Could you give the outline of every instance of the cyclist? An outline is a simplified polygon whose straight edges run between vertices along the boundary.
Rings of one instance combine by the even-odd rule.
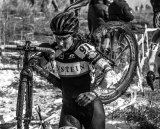
[[[159,76],[160,74],[160,54],[159,50],[160,52],[159,48],[159,44],[157,43],[152,43],[151,45],[151,49],[149,54],[149,58],[148,65],[149,71],[147,73],[146,80],[147,84],[151,87],[152,91],[154,89],[153,87],[153,83],[155,79],[155,76],[154,71],[158,72]],[[153,69],[157,68],[156,69],[156,70]],[[157,32],[159,31],[158,29]],[[156,35],[156,32],[155,33]],[[154,38],[154,35],[153,36]]]
[[[112,69],[108,61],[103,58],[96,50],[94,46],[84,42],[77,33],[79,28],[79,21],[77,17],[74,12],[62,12],[54,17],[51,21],[50,27],[56,39],[56,43],[50,45],[46,43],[41,45],[45,46],[49,46],[55,50],[55,56],[54,58],[56,62],[58,75],[59,75],[60,79],[58,79],[59,87],[62,91],[62,95],[63,103],[60,117],[59,128],[63,129],[68,126],[77,129],[81,129],[83,124],[85,129],[105,129],[105,114],[104,110],[103,105],[99,97],[101,92],[96,88],[95,90],[91,91],[90,87],[91,83],[90,71],[89,66],[91,64],[98,68],[104,72],[105,72],[105,76],[100,85],[103,87],[108,87],[117,82],[118,80],[117,75]],[[42,67],[43,66],[41,62],[49,62],[48,54],[47,56],[43,53],[40,54],[41,59],[40,63]],[[52,77],[47,77],[50,78],[52,82]]]
[[[113,2],[113,0],[91,0],[89,4],[88,15],[88,27],[91,35],[93,34],[96,29],[102,25],[103,25],[109,20],[108,9],[109,4]],[[106,35],[101,42],[101,45],[104,50],[108,49],[108,47],[110,40],[109,35]]]
[[[159,28],[160,26],[159,22],[160,14],[160,1],[158,0],[150,0],[151,6],[152,4],[153,12],[153,24],[155,28]]]

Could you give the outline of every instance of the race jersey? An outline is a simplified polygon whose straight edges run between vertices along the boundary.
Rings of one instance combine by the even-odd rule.
[[[90,74],[90,70],[89,65],[94,65],[98,66],[101,70],[105,69],[108,64],[105,59],[103,59],[101,55],[95,50],[95,47],[87,43],[83,43],[76,41],[75,41],[74,45],[68,50],[65,52],[63,52],[58,49],[56,49],[56,45],[54,48],[52,47],[55,51],[55,58],[57,70],[57,72],[60,77],[62,90],[63,96],[65,98],[69,98],[67,99],[73,98],[77,98],[78,95],[85,92],[89,92],[90,90],[91,79]]]

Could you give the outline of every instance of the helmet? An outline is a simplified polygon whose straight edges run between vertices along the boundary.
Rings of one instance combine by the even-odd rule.
[[[79,21],[77,17],[74,12],[63,12],[57,15],[51,20],[50,27],[52,31],[55,35],[60,35],[73,34],[77,32],[79,28]]]

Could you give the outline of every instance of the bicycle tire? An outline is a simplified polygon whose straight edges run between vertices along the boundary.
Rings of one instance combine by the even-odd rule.
[[[19,85],[18,95],[17,102],[17,115],[18,119],[17,120],[17,129],[22,129],[22,126],[25,129],[29,129],[29,125],[32,117],[32,98],[33,82],[32,77],[21,75],[24,73],[21,73]],[[24,110],[25,112],[22,111]],[[24,115],[22,114],[25,113]]]
[[[134,34],[127,24],[123,23],[125,22],[113,21],[111,21],[105,24],[106,25],[101,26],[95,31],[93,35],[95,38],[96,41],[96,38],[103,38],[103,34],[101,33],[108,32],[106,33],[112,32],[116,30],[120,31],[122,34],[123,32],[125,37],[126,35],[126,41],[128,40],[129,47],[131,51],[130,52],[131,57],[130,58],[130,62],[128,70],[126,73],[126,75],[120,79],[116,85],[117,88],[113,91],[112,92],[101,95],[100,98],[102,100],[103,104],[107,104],[115,100],[125,93],[125,92],[130,85],[130,83],[135,75],[136,75],[136,70],[138,63],[138,45]]]
[[[25,111],[25,118],[26,118],[28,119],[24,119],[24,129],[29,129],[29,127],[32,117],[32,109],[33,95],[33,78],[32,77],[28,77],[27,80],[27,84],[25,100],[26,105],[24,106],[26,106]]]
[[[153,18],[154,25],[156,28],[160,28],[160,20],[159,22],[160,16],[160,12],[156,12],[154,19]]]
[[[25,93],[25,88],[27,84],[26,81],[25,77],[22,81],[21,75],[22,76],[21,74],[20,77],[21,78],[19,84],[18,93],[17,102],[16,113],[17,119],[16,117],[17,121],[17,129],[22,129],[23,114],[24,103]]]

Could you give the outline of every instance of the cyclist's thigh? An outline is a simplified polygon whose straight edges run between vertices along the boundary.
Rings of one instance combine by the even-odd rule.
[[[92,121],[88,129],[105,129],[105,113],[102,102],[101,103],[100,99],[96,99],[94,102],[94,110],[93,114]]]
[[[81,125],[79,121],[74,117],[70,115],[65,115],[63,112],[63,107],[62,109],[60,119],[59,125],[59,129],[61,127],[69,126],[72,127],[76,127],[77,129],[81,129]]]

